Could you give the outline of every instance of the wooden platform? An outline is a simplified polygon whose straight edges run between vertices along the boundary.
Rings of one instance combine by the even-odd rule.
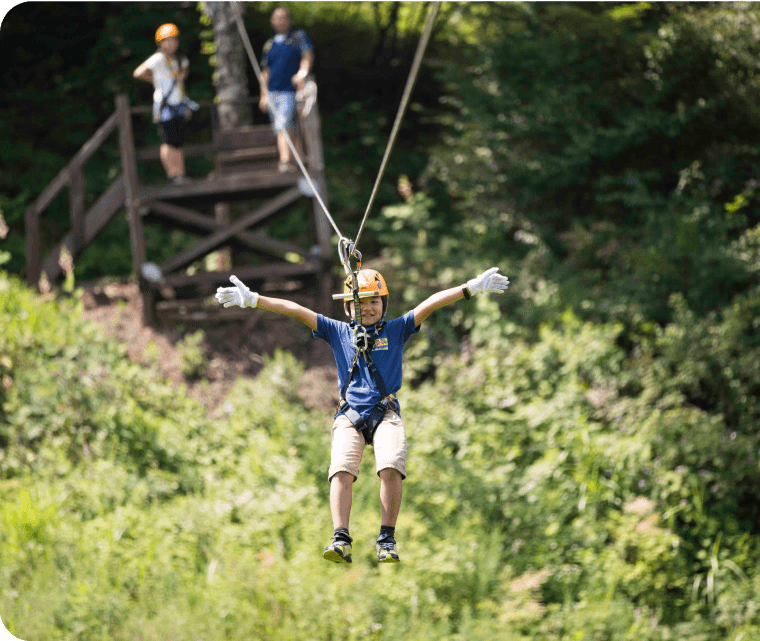
[[[276,138],[268,123],[212,132],[213,143],[187,145],[184,149],[186,157],[210,155],[215,163],[213,173],[181,183],[141,184],[138,178],[137,163],[159,161],[158,147],[135,149],[132,127],[133,114],[146,112],[146,107],[130,108],[126,95],[117,96],[116,110],[25,212],[27,249],[26,282],[35,286],[43,271],[51,282],[62,275],[61,253],[64,248],[74,259],[92,242],[118,211],[126,208],[130,229],[133,269],[143,295],[144,322],[155,323],[157,309],[173,308],[175,316],[182,309],[194,308],[189,299],[207,297],[220,285],[228,284],[231,273],[262,292],[283,292],[291,298],[310,298],[313,308],[329,312],[331,305],[332,229],[301,171],[279,172]],[[85,208],[85,163],[114,131],[118,130],[122,172],[89,209]],[[303,151],[302,159],[323,201],[327,203],[319,114],[316,105],[305,115],[299,113],[297,146]],[[205,237],[156,267],[149,266],[143,227],[146,222],[188,230]],[[313,235],[307,247],[265,234],[264,227],[306,197],[312,201],[312,215],[308,231]],[[72,228],[45,258],[40,255],[40,218],[63,188],[68,188]],[[245,249],[245,256],[254,255],[260,264],[237,265],[230,270],[188,273],[188,269],[210,253],[226,247]],[[251,202],[252,210],[233,222],[223,222],[207,212],[210,204],[217,208],[231,202]],[[158,271],[160,279],[148,281],[146,275]],[[204,106],[214,109],[213,101]]]

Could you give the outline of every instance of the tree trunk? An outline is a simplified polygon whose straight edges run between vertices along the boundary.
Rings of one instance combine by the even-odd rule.
[[[235,19],[236,11],[231,2],[205,2],[203,11],[212,20],[216,53],[216,68],[214,82],[219,103],[218,107],[219,127],[225,129],[252,124],[252,112],[247,74],[248,62]]]
[[[235,19],[236,11],[231,2],[204,2],[203,11],[211,20],[214,33],[216,68],[214,75],[214,82],[218,99],[217,111],[219,129],[224,130],[253,124],[253,117],[248,82],[247,72],[249,64]],[[216,270],[228,270],[232,268],[233,256],[230,248],[222,248],[217,251]],[[215,217],[218,222],[229,224],[231,220],[230,204],[224,202],[220,202],[215,205]]]

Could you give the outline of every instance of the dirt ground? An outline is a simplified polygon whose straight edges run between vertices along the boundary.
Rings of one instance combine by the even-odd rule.
[[[226,320],[223,313],[216,313],[209,319],[166,322],[156,327],[144,326],[142,318],[142,299],[136,284],[92,285],[84,288],[83,301],[85,309],[84,316],[100,325],[105,333],[125,342],[130,360],[155,369],[178,386],[182,381],[187,385],[188,394],[212,410],[219,406],[238,378],[254,379],[263,366],[265,356],[273,354],[277,348],[290,351],[307,366],[301,381],[294,381],[306,406],[334,410],[338,402],[337,372],[331,350],[324,341],[313,338],[309,329],[297,320],[255,310],[236,310],[245,313],[234,315],[235,320]],[[181,340],[199,329],[204,331],[204,339],[200,345],[207,363],[207,374],[199,380],[183,375]]]

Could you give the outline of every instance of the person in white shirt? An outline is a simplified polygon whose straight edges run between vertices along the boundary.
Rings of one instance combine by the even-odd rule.
[[[179,43],[179,31],[175,24],[168,23],[160,26],[155,35],[158,51],[137,67],[133,73],[134,78],[151,82],[155,86],[153,112],[154,122],[158,123],[162,142],[160,149],[160,158],[170,183],[186,182],[185,167],[183,154],[185,111],[188,107],[184,86],[184,82],[188,72],[189,62],[187,58],[177,54]]]

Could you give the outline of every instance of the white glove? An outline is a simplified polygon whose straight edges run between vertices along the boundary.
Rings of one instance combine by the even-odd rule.
[[[507,288],[509,284],[509,278],[496,273],[499,267],[492,267],[475,278],[468,281],[467,286],[471,294],[475,294],[481,292],[487,293],[488,292],[503,293]]]
[[[248,287],[241,282],[236,276],[232,275],[229,280],[236,285],[233,287],[219,287],[215,296],[219,303],[223,305],[225,308],[237,305],[242,308],[249,307],[254,308],[258,305],[259,294],[251,291]]]

